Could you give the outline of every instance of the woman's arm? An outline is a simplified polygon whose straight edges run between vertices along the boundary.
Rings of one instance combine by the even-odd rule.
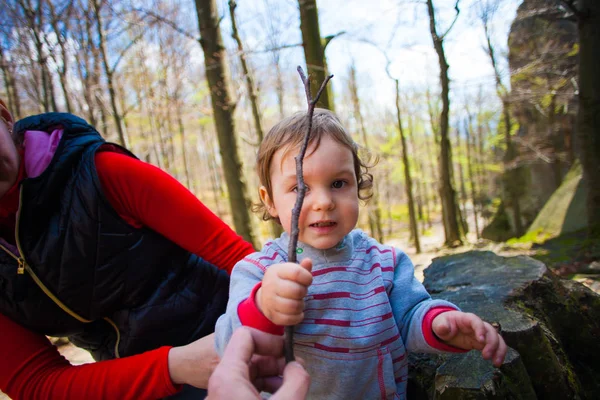
[[[85,399],[89,400],[112,399],[155,399],[176,393],[179,389],[171,380],[168,361],[170,347],[164,347],[132,357],[77,366],[72,366],[57,350],[45,336],[31,332],[0,314],[0,353],[2,357],[0,364],[0,389],[14,399]]]
[[[171,240],[187,250],[196,254],[229,273],[237,261],[254,251],[252,245],[245,241],[211,211],[187,189],[171,176],[154,166],[125,155],[108,151],[98,152],[95,158],[98,174],[104,191],[108,200],[123,219],[133,226],[147,226]]]
[[[131,399],[159,398],[178,392],[178,387],[173,383],[186,383],[202,387],[206,385],[210,372],[218,360],[214,348],[212,335],[180,348],[164,347],[135,356],[73,367],[43,335],[33,333],[0,314],[0,353],[3,359],[0,365],[0,389],[15,399],[43,398],[48,399],[106,399],[110,398]],[[176,180],[158,168],[118,153],[102,152],[96,156],[98,174],[108,200],[118,213],[132,226],[146,226],[160,233],[189,251],[230,272],[237,261],[253,251],[253,247],[234,232]]]

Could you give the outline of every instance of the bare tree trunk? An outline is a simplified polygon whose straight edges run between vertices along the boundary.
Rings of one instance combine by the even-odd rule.
[[[275,69],[275,89],[277,97],[277,101],[280,119],[283,119],[285,117],[284,104],[284,82],[283,80],[280,62],[279,51],[274,49],[273,53],[272,58],[273,65]],[[274,238],[280,237],[283,232],[282,226],[274,220],[270,221],[271,232]]]
[[[176,112],[180,138],[181,146],[182,157],[187,188],[191,191],[194,191],[191,183],[190,178],[188,163],[186,155],[185,131],[182,116],[181,109],[183,108],[179,101],[178,97],[175,99],[176,103]]]
[[[173,136],[174,131],[173,126],[171,112],[171,100],[168,88],[168,75],[171,68],[164,52],[159,58],[160,60],[159,64],[163,78],[159,80],[157,91],[156,101],[153,107],[154,112],[155,122],[158,126],[158,133],[160,142],[160,146],[165,167],[169,172],[175,175],[175,148]],[[167,45],[162,40],[159,34],[159,45],[162,47]]]
[[[96,23],[98,38],[98,45],[107,81],[107,85],[109,94],[113,117],[118,134],[120,144],[125,147],[128,147],[128,142],[126,133],[116,100],[116,94],[113,80],[114,70],[109,66],[109,62],[106,47],[106,42],[103,30],[101,11],[102,1],[97,0],[93,0],[94,10],[94,15]]]
[[[512,142],[510,134],[512,125],[508,108],[509,106],[508,102],[503,102],[503,113],[505,128],[505,135],[506,151],[504,161],[506,168],[505,175],[505,186],[508,192],[512,209],[515,228],[515,234],[519,237],[523,235],[524,231],[521,218],[519,194],[520,188],[519,170],[514,161],[518,155],[518,151],[514,143]]]
[[[7,93],[7,105],[9,110],[16,120],[20,119],[20,101],[15,83],[15,79],[7,60],[4,54],[4,49],[0,45],[0,67],[2,71],[3,77],[4,82]]]
[[[173,172],[171,173],[175,174],[176,166],[174,134],[174,130],[171,112],[171,106],[170,108],[171,100],[170,96],[167,91],[165,94],[165,101],[164,105],[165,109],[165,117],[163,121],[163,127],[166,121],[166,133],[169,145],[165,156],[170,160],[169,164],[172,166]],[[167,90],[166,87],[163,89]]]
[[[105,138],[108,138],[109,136],[108,118],[107,113],[106,107],[105,107],[99,90],[97,90],[95,96],[97,106],[100,112],[100,119],[102,127],[101,126],[102,133]]]
[[[434,46],[439,59],[440,71],[440,78],[442,89],[442,111],[440,117],[440,142],[441,146],[440,157],[440,195],[442,203],[442,211],[445,222],[446,230],[445,244],[449,246],[462,245],[462,240],[460,235],[457,212],[456,196],[451,179],[451,149],[448,132],[449,128],[449,90],[448,65],[445,55],[443,45],[443,40],[444,36],[439,36],[437,32],[434,7],[431,0],[427,0],[427,4],[430,23],[430,30]]]
[[[588,192],[586,201],[589,233],[595,238],[600,235],[600,98],[600,76],[598,72],[600,68],[600,10],[600,3],[596,0],[578,0],[577,5],[579,44],[579,104],[577,129],[582,151],[582,159],[583,175],[587,185]],[[564,1],[574,9],[573,1]]]
[[[236,2],[233,0],[229,0],[229,7],[232,26],[232,36],[236,41],[238,48],[238,53],[243,72],[245,77],[248,94],[251,105],[254,123],[259,143],[262,142],[264,136],[256,92],[252,76],[250,72],[246,61],[246,57],[241,39],[238,32],[235,14]]]
[[[26,3],[22,0],[17,0],[17,2],[22,9],[28,24],[31,34],[36,55],[41,80],[40,84],[41,88],[41,97],[39,101],[43,108],[44,113],[52,111],[51,106],[52,106],[50,97],[49,86],[47,70],[45,66],[47,61],[42,42],[43,30],[43,23],[42,0],[38,0],[35,10],[30,2]]]
[[[65,73],[60,73],[59,75],[59,79],[65,102],[66,111],[69,113],[73,113],[73,108],[71,104],[70,96],[71,96],[69,92],[68,87],[66,75]]]
[[[398,79],[394,79],[395,83],[396,97],[397,125],[400,135],[402,147],[402,155],[404,168],[405,184],[405,188],[408,201],[410,225],[410,232],[415,244],[416,253],[420,253],[421,251],[419,236],[417,225],[412,189],[412,182],[408,157],[408,151],[404,132],[402,124],[400,104],[400,88]]]
[[[216,5],[216,0],[195,0],[205,64],[206,74],[210,90],[214,118],[229,196],[230,204],[236,231],[249,242],[256,246],[255,240],[249,215],[250,204],[238,151],[233,113],[235,105],[232,101],[226,75],[225,53],[219,26],[219,18]]]
[[[78,40],[80,48],[86,51],[75,51],[76,68],[78,77],[82,85],[82,93],[87,109],[88,122],[93,126],[97,126],[97,122],[95,112],[96,106],[93,82],[90,78],[92,74],[92,64],[89,57],[94,55],[93,46],[93,40],[91,36],[91,22],[88,14],[88,10],[84,10],[81,4],[80,13],[76,16],[84,21],[79,21],[77,28]]]
[[[300,12],[300,26],[302,34],[304,52],[307,65],[307,72],[311,79],[313,95],[314,95],[328,74],[326,66],[324,49],[320,32],[317,4],[315,0],[298,0]],[[331,84],[323,92],[317,105],[321,107],[333,110],[333,99],[332,97]]]
[[[51,107],[52,112],[56,112],[59,110],[57,105],[54,85],[53,78],[53,77],[48,67],[48,63],[46,63],[44,67],[44,71],[47,77],[48,91],[49,98]]]
[[[285,115],[284,108],[284,83],[283,81],[281,67],[279,63],[279,58],[278,54],[274,62],[276,73],[276,89],[280,119],[283,119]]]
[[[462,211],[466,219],[466,206],[467,196],[465,186],[463,170],[462,165],[460,158],[461,146],[460,129],[457,125],[456,130],[456,151],[457,159],[456,163],[458,170],[460,184],[459,182],[461,197]]]
[[[548,107],[547,117],[548,125],[548,131],[547,135],[555,152],[551,156],[551,165],[553,174],[555,189],[556,189],[561,185],[563,176],[562,171],[563,164],[560,158],[559,149],[563,148],[564,139],[562,136],[558,137],[555,126],[556,122],[556,92],[552,87],[548,92],[550,93],[550,104]],[[551,81],[549,77],[547,81]]]
[[[148,116],[148,120],[150,127],[152,146],[155,156],[157,165],[162,169],[169,169],[168,161],[165,157],[164,143],[162,137],[161,131],[161,127],[156,125],[156,120],[154,114],[147,111],[144,114]],[[153,89],[149,88],[150,93],[149,101],[152,109],[156,109],[156,105],[154,100]],[[156,136],[159,136],[157,141]],[[145,85],[148,85],[147,81]]]
[[[437,193],[436,186],[439,181],[437,171],[439,171],[439,167],[434,158],[435,150],[437,147],[435,142],[435,138],[432,137],[429,141],[427,136],[426,138],[427,146],[428,150],[426,151],[427,157],[427,162],[429,169],[429,173],[431,177],[430,188],[432,195],[430,196],[432,204],[430,208],[433,212],[441,208],[439,201],[439,197],[435,194]]]
[[[273,21],[276,20],[278,12],[278,8],[273,6],[279,3],[275,2],[271,3],[267,0],[264,0],[265,7],[273,11],[271,12],[268,17],[266,28],[268,34],[267,38],[267,42],[270,48],[272,49],[270,53],[271,57],[271,63],[275,70],[275,83],[274,83],[277,100],[279,114],[279,118],[282,119],[285,117],[284,96],[284,85],[280,61],[281,47],[282,47],[281,38],[281,33],[275,25]]]
[[[211,187],[215,204],[216,212],[219,218],[223,218],[223,213],[220,206],[220,199],[219,195],[220,191],[218,183],[218,166],[212,150],[208,145],[208,141],[206,137],[207,136],[203,124],[200,127],[200,137],[204,144],[203,148],[204,147],[207,151],[207,161],[209,172]]]
[[[65,6],[60,18],[62,19],[64,26],[62,31],[58,25],[58,18],[53,1],[48,1],[48,4],[51,15],[51,24],[61,51],[62,59],[61,58],[62,66],[58,67],[57,57],[53,57],[57,66],[57,72],[59,76],[59,80],[65,101],[65,106],[68,113],[73,113],[73,108],[71,104],[70,93],[68,89],[67,74],[69,62],[69,56],[67,53],[66,44],[67,32],[69,28],[69,24],[71,19],[71,15],[73,0],[70,0]]]
[[[392,187],[391,178],[391,174],[388,170],[384,177],[385,182],[384,185],[385,189],[386,187],[385,196],[387,208],[387,216],[388,226],[387,235],[388,237],[392,236],[393,230],[393,223],[392,202],[391,189]]]
[[[471,117],[469,113],[469,117],[468,121],[465,121],[466,145],[467,158],[468,178],[470,183],[471,191],[471,199],[473,210],[473,215],[476,237],[479,241],[480,237],[480,233],[478,223],[477,203],[476,198],[476,194],[477,192],[472,168],[471,147],[472,147],[470,131],[471,129]]]
[[[432,193],[437,193],[438,195],[433,195],[432,201],[433,203],[432,209],[434,210],[441,209],[443,215],[443,208],[441,207],[438,186],[440,179],[437,172],[441,169],[439,159],[434,160],[434,149],[437,149],[440,144],[439,135],[439,118],[436,118],[436,110],[434,110],[434,104],[430,94],[429,89],[426,89],[426,95],[430,124],[432,135],[432,142],[427,152],[428,162],[433,183],[431,189]],[[447,231],[446,220],[442,215],[442,223],[444,228],[445,238],[447,235]]]
[[[360,107],[360,100],[358,94],[356,75],[356,71],[354,65],[350,65],[350,72],[349,87],[355,116],[359,124],[363,142],[365,148],[369,150],[369,144],[363,117]],[[379,196],[376,190],[374,189],[372,198],[367,205],[367,209],[369,225],[371,235],[381,243],[383,243],[384,239],[383,231],[381,225],[381,215],[379,203]]]
[[[90,86],[92,87],[93,100],[95,107],[100,113],[100,121],[102,125],[101,129],[104,137],[108,139],[108,121],[107,112],[102,95],[103,93],[100,82],[101,72],[101,60],[100,51],[97,44],[94,40],[93,29],[92,22],[93,24],[93,6],[92,2],[88,0],[89,6],[88,14],[86,18],[86,30],[88,39],[88,43],[93,59],[93,72],[90,78],[88,73]]]
[[[439,108],[436,106],[434,109],[434,98],[433,100],[430,93],[429,88],[426,91],[426,96],[428,109],[428,113],[430,122],[431,130],[433,134],[435,145],[439,145],[440,142],[439,131],[440,126],[439,125],[440,119],[435,115],[439,112]]]
[[[150,112],[150,110],[158,110],[158,106],[154,89],[148,78],[150,74],[146,65],[147,56],[144,49],[140,47],[137,52],[140,63],[140,82],[141,88],[145,89],[148,93],[146,99],[142,99],[138,93],[138,100],[142,114],[146,116],[149,124],[150,130],[151,148],[159,168],[169,170],[170,166],[168,162],[168,158],[165,155],[164,143],[160,126],[157,127],[157,121],[161,120],[160,114],[157,118],[157,112]],[[147,108],[147,103],[149,103],[150,109]]]
[[[488,182],[488,175],[487,168],[485,168],[486,163],[486,159],[484,151],[484,145],[483,120],[483,113],[482,108],[483,96],[480,88],[477,102],[478,106],[476,121],[477,123],[476,136],[474,136],[475,150],[476,153],[477,167],[475,171],[477,176],[479,191],[478,201],[482,215],[486,215],[483,213],[484,207],[483,194],[487,192],[486,189],[489,186],[485,183]]]
[[[417,153],[417,147],[414,135],[413,118],[409,115],[409,140],[415,160],[415,175],[417,179],[418,219],[421,220],[422,232],[425,233],[425,222],[430,228],[431,226],[430,213],[428,205],[427,192],[427,184],[423,182],[425,181],[424,175],[425,175],[421,158]]]

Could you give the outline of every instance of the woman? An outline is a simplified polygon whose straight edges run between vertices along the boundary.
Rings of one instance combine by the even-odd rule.
[[[236,262],[253,251],[252,246],[239,237],[173,178],[155,167],[140,161],[120,146],[106,143],[94,128],[71,114],[49,113],[26,118],[14,124],[6,106],[0,101],[0,352],[3,358],[0,368],[0,389],[15,399],[40,398],[80,399],[119,398],[158,398],[175,394],[183,384],[204,388],[217,360],[213,347],[212,334],[216,320],[224,311],[227,300],[229,273]],[[96,360],[111,360],[72,368],[43,335],[69,337],[73,343],[90,351]]]

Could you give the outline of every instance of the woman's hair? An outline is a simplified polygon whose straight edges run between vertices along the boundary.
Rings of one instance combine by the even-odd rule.
[[[272,199],[271,172],[271,166],[274,155],[279,149],[284,149],[283,160],[289,152],[300,147],[308,128],[307,112],[298,112],[282,120],[270,129],[260,145],[257,156],[256,166],[261,185],[265,187],[270,198]],[[374,165],[367,165],[359,155],[359,151],[364,154],[364,158],[370,160],[370,154],[355,143],[345,129],[336,115],[327,109],[315,108],[312,120],[312,126],[309,145],[315,144],[313,152],[318,148],[323,137],[330,137],[343,146],[351,150],[353,157],[355,174],[357,178],[358,194],[359,199],[366,201],[372,197],[373,176],[367,170]],[[262,219],[266,221],[272,219],[279,220],[270,216],[264,203],[260,202],[253,205],[252,211],[262,213]]]

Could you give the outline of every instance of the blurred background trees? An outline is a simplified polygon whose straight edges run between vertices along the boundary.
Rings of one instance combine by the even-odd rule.
[[[580,212],[568,217],[575,229],[598,226],[600,218],[598,76],[598,2],[591,0],[428,0],[420,4],[398,0],[370,7],[359,1],[336,2],[255,0],[250,1],[182,0],[7,0],[0,4],[0,94],[17,118],[48,111],[71,112],[86,118],[108,140],[126,145],[139,157],[168,171],[255,246],[279,231],[250,213],[250,203],[258,201],[254,159],[258,143],[271,126],[284,116],[304,108],[302,86],[294,68],[300,63],[319,83],[327,72],[336,76],[321,100],[322,107],[334,109],[358,142],[380,159],[374,170],[377,195],[363,211],[359,225],[381,241],[406,236],[418,252],[425,238],[438,234],[449,247],[480,239],[506,240],[545,225],[537,218],[572,168],[579,169],[580,188],[572,197],[572,204],[581,204]],[[412,58],[425,60],[419,69]],[[455,61],[464,47],[463,62]]]

